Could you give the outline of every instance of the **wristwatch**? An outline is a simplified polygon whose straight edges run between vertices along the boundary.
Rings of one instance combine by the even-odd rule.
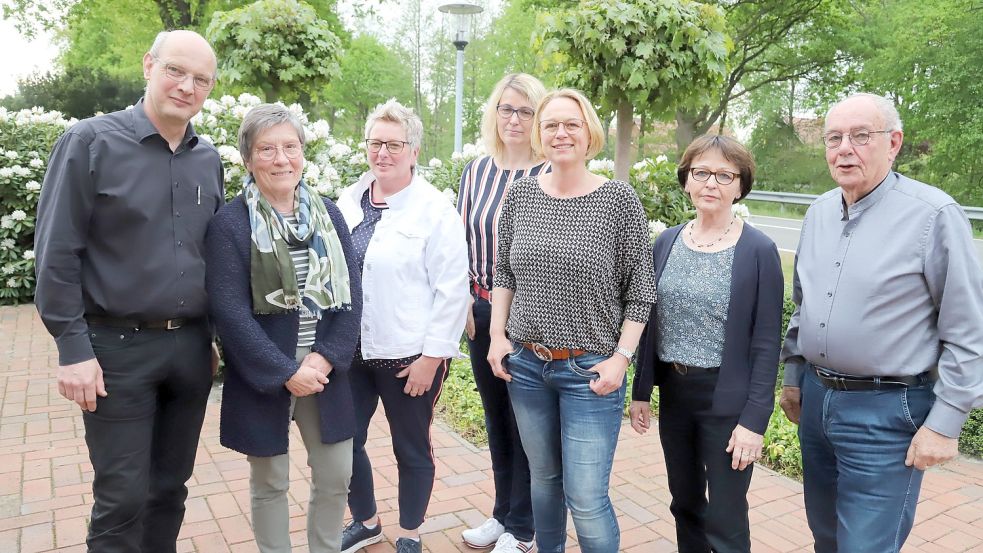
[[[634,353],[630,350],[619,345],[614,350],[614,352],[620,354],[628,359],[629,362],[632,362],[634,358]]]

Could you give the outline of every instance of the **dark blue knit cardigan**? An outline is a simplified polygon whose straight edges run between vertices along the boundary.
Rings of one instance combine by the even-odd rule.
[[[251,243],[248,209],[241,195],[225,206],[211,219],[206,236],[206,281],[211,319],[221,340],[226,364],[220,423],[220,441],[223,446],[252,456],[271,456],[288,453],[288,442],[290,393],[284,385],[300,367],[295,359],[299,324],[299,311],[282,314],[257,315],[252,312],[250,277],[250,259]],[[362,304],[361,271],[354,263],[354,254],[348,227],[334,202],[324,201],[343,247],[351,280],[352,311],[325,312],[317,325],[313,350],[324,356],[334,366],[324,391],[317,394],[322,443],[335,443],[354,436],[354,410],[348,375],[358,338]]]

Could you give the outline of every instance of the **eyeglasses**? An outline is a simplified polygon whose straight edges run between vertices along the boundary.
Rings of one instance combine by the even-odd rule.
[[[739,174],[727,171],[718,171],[714,172],[704,168],[690,168],[690,174],[694,180],[701,182],[707,182],[712,175],[717,183],[725,186],[733,183],[735,179],[739,178]]]
[[[550,120],[542,121],[540,125],[541,131],[547,135],[555,135],[559,130],[560,126],[563,126],[567,134],[574,135],[578,133],[582,130],[586,123],[584,120],[573,118],[565,121],[554,121]]]
[[[189,76],[189,73],[179,66],[164,62],[164,72],[167,77],[176,82],[185,82]],[[209,91],[214,87],[216,83],[215,79],[199,75],[193,76],[193,84],[196,89],[203,91]],[[163,61],[158,56],[152,55],[153,58],[159,62]]]
[[[382,147],[384,146],[390,154],[398,154],[403,151],[404,147],[410,144],[410,142],[397,140],[385,141],[370,139],[366,139],[365,143],[368,150],[373,153],[377,153],[381,151]]]
[[[303,152],[303,145],[299,143],[287,143],[282,146],[270,145],[264,145],[259,147],[254,150],[258,158],[265,161],[270,161],[275,159],[278,150],[282,152],[285,157],[289,159],[295,159],[301,156]]]
[[[504,119],[510,119],[513,114],[517,114],[519,119],[525,121],[531,120],[535,114],[535,111],[531,108],[526,107],[516,108],[508,104],[500,104],[496,106],[498,115]]]
[[[823,141],[828,149],[838,148],[842,144],[843,136],[848,136],[850,143],[855,146],[861,146],[869,143],[872,134],[889,133],[893,131],[889,130],[870,131],[866,130],[856,130],[844,135],[844,133],[836,132],[827,133],[823,137]]]

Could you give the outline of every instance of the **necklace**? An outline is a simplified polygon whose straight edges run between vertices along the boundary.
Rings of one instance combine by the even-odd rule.
[[[697,224],[695,220],[690,223],[688,227],[688,236],[693,246],[700,249],[707,249],[722,241],[723,239],[729,232],[733,226],[736,217],[733,216],[723,233],[716,239],[710,242],[703,244],[698,243],[693,236],[693,227]]]

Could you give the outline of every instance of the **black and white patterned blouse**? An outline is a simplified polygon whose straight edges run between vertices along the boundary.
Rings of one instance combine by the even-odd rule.
[[[504,203],[499,223],[499,245],[494,286],[514,290],[514,296],[506,331],[512,340],[541,343],[552,348],[577,348],[609,356],[617,345],[623,323],[626,319],[642,323],[647,322],[656,295],[647,221],[642,205],[631,186],[623,181],[608,180],[592,193],[575,198],[555,198],[542,191],[535,175],[514,181]]]

